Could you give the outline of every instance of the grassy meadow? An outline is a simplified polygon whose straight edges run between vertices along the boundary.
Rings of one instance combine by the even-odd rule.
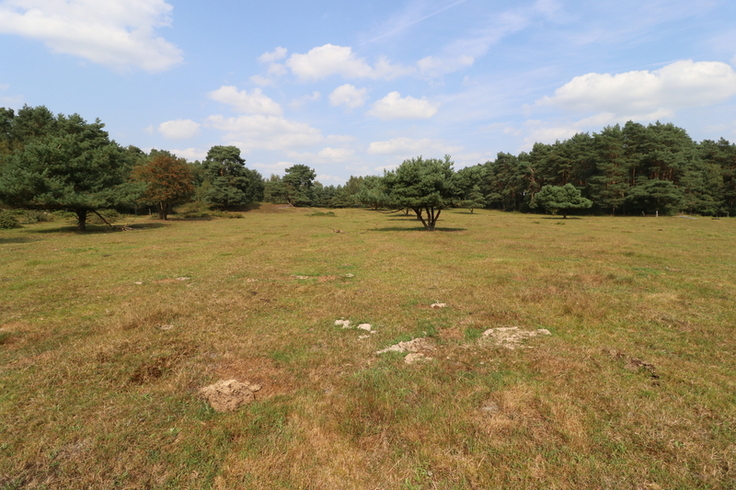
[[[0,231],[0,489],[238,489],[735,489],[736,478],[736,219],[585,217],[564,219],[490,211],[445,210],[434,233],[425,232],[416,220],[398,213],[357,210],[282,209],[265,203],[233,219],[157,221],[147,217],[125,218],[133,230],[112,232],[96,226],[83,235],[61,220]],[[222,378],[263,384],[254,402],[231,413],[216,413],[199,395],[197,390]],[[523,348],[509,349],[482,340],[483,331],[500,326],[552,332],[526,341]],[[425,361],[407,365],[403,353],[375,354],[380,348],[423,336],[434,344]],[[338,319],[371,324],[376,334],[335,326]]]

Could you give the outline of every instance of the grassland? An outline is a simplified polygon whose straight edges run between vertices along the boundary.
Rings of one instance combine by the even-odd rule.
[[[736,489],[736,220],[588,217],[567,220],[487,211],[446,211],[433,234],[424,231],[409,216],[362,210],[334,210],[334,216],[304,209],[281,210],[265,204],[234,219],[161,222],[138,217],[131,231],[78,233],[63,222],[46,223],[0,232],[0,489],[120,488],[469,489],[516,488],[563,489]],[[234,378],[263,384],[254,402],[232,413],[216,413],[198,394],[198,389],[217,380]],[[513,350],[478,341],[484,329],[510,326],[551,331]],[[417,337],[429,337],[435,346],[429,361],[406,365],[402,353],[375,354],[376,350]],[[378,332],[360,340],[365,332],[335,327],[334,321],[341,318],[370,323]],[[444,309],[429,308],[434,301],[448,304]]]

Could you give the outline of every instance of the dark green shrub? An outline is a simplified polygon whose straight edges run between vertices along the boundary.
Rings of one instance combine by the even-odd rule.
[[[0,229],[10,229],[23,227],[22,226],[19,221],[10,213],[4,210],[0,210]]]

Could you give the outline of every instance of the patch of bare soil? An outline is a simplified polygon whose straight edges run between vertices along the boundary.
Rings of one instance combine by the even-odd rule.
[[[630,371],[643,371],[649,373],[652,379],[659,379],[659,376],[654,365],[641,359],[630,356],[623,352],[612,349],[606,349],[605,352],[615,359],[620,360],[624,362],[624,368]]]
[[[260,384],[263,388],[259,393],[259,399],[269,398],[276,395],[293,392],[298,387],[298,380],[288,370],[278,367],[268,358],[239,358],[230,353],[225,354],[226,362],[217,367],[216,372],[221,379],[248,379],[252,383]]]
[[[418,362],[431,360],[432,358],[425,355],[425,351],[432,351],[436,348],[428,338],[417,338],[410,341],[401,342],[376,352],[376,354],[380,354],[388,352],[410,352],[404,359],[406,364],[413,364]]]
[[[255,400],[255,393],[261,390],[261,385],[248,382],[243,383],[233,379],[229,380],[221,380],[199,390],[200,394],[205,398],[215,411],[220,412],[231,412],[236,410],[243,405],[247,404]]]
[[[519,348],[530,348],[522,344],[523,342],[531,338],[543,335],[551,335],[550,331],[546,329],[528,330],[523,330],[518,327],[499,327],[489,329],[483,332],[482,336],[479,340],[480,343],[492,343],[493,345],[512,350]]]

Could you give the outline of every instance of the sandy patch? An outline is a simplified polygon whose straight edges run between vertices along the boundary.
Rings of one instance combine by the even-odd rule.
[[[397,344],[393,345],[381,350],[377,351],[376,354],[380,354],[388,352],[405,352],[416,353],[425,350],[434,350],[434,346],[430,340],[426,338],[417,338],[410,341],[400,342]]]
[[[500,327],[489,329],[484,331],[479,342],[483,343],[488,342],[492,343],[497,346],[513,350],[519,348],[529,348],[528,346],[524,346],[522,342],[531,338],[543,335],[551,335],[550,331],[546,329],[528,330],[523,330],[518,327]]]
[[[234,379],[229,380],[221,380],[212,385],[200,389],[199,393],[205,398],[215,411],[220,412],[231,412],[236,410],[243,405],[250,403],[255,399],[255,392],[261,391],[261,385],[257,384],[252,384],[248,382],[242,383]]]

